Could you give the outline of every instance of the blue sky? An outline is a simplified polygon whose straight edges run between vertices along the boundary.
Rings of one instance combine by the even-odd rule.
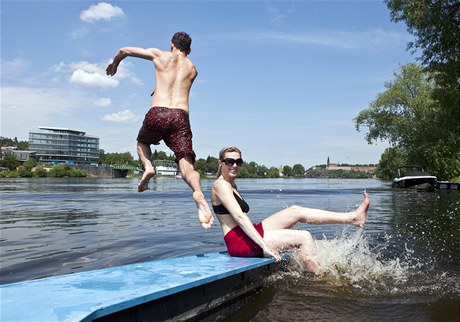
[[[193,38],[191,58],[199,73],[191,91],[190,110],[194,148],[198,157],[216,156],[223,146],[235,145],[242,149],[244,159],[268,166],[281,166],[299,163],[307,167],[326,163],[328,156],[333,163],[377,163],[387,144],[368,145],[363,136],[368,130],[356,131],[353,118],[384,90],[384,83],[391,80],[402,65],[416,60],[405,48],[412,38],[404,24],[391,22],[389,11],[383,1],[111,1],[103,2],[81,1],[21,1],[1,0],[1,136],[28,140],[28,133],[40,126],[61,127],[84,131],[100,138],[100,147],[107,152],[131,152],[135,158],[136,136],[150,102],[150,93],[154,86],[154,65],[149,61],[133,58],[125,58],[115,78],[105,77],[105,68],[121,46],[153,47],[168,50],[171,37],[176,31],[187,31]],[[165,144],[151,148],[169,152]]]

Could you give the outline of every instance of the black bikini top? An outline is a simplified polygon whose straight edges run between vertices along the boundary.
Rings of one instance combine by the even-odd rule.
[[[234,191],[233,193],[235,197],[235,198],[240,206],[241,210],[245,213],[249,212],[249,205],[240,197]],[[225,207],[223,204],[221,204],[216,206],[214,205],[213,204],[213,209],[216,215],[217,214],[229,214],[229,212]]]

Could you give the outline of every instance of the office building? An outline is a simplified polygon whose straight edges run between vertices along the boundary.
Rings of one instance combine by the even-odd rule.
[[[39,163],[47,163],[56,164],[63,163],[79,165],[97,164],[99,156],[99,138],[87,135],[84,131],[72,130],[67,128],[47,127],[38,127],[39,131],[29,131],[29,149],[36,152],[35,157]]]

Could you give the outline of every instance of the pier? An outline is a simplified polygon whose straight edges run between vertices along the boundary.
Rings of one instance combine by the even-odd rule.
[[[273,272],[278,265],[272,258],[241,258],[229,256],[227,252],[215,252],[132,264],[9,284],[0,285],[2,322],[57,321],[161,321],[173,319],[177,321],[191,319],[195,321],[206,320],[218,321],[230,316],[247,304],[265,284],[265,278]]]
[[[458,182],[439,181],[437,181],[437,182],[436,187],[437,189],[452,190],[460,190],[460,183]]]

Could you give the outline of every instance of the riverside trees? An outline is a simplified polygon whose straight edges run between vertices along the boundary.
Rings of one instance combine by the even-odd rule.
[[[411,64],[401,67],[400,73],[396,74],[394,81],[385,84],[386,91],[379,94],[373,102],[354,119],[358,132],[363,125],[370,129],[365,139],[370,143],[379,140],[387,140],[391,146],[382,154],[377,173],[379,177],[386,178],[393,176],[394,168],[398,163],[422,163],[425,169],[441,179],[448,180],[460,174],[460,3],[456,0],[386,0],[393,21],[405,21],[409,31],[416,39],[407,45],[414,53],[421,49],[421,65]]]

